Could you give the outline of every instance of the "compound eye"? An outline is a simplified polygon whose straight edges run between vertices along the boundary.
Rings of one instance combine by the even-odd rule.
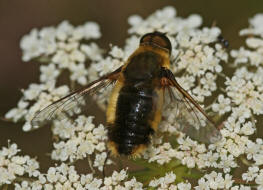
[[[156,45],[162,48],[164,48],[168,50],[170,53],[171,51],[171,43],[170,41],[164,33],[159,32],[155,31],[157,32],[149,33],[148,33],[143,36],[142,37],[140,41],[140,44],[147,43]]]

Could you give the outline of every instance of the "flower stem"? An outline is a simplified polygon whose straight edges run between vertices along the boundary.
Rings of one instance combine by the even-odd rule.
[[[8,184],[4,184],[6,185],[3,185],[3,190],[8,190]]]
[[[15,182],[20,182],[24,181],[33,182],[35,181],[35,179],[27,177],[16,177]]]
[[[95,174],[95,171],[92,165],[92,160],[91,162],[90,156],[88,156],[88,160],[89,166],[92,171],[93,174]]]
[[[71,79],[70,86],[71,90],[74,91],[75,91],[75,81],[72,81]]]
[[[243,156],[241,156],[240,159],[242,162],[244,164],[248,166],[251,166],[253,164],[251,163]]]
[[[254,185],[258,185],[256,183],[252,181],[250,182],[240,179],[236,178],[234,178],[232,179],[236,182],[234,183],[241,184]]]

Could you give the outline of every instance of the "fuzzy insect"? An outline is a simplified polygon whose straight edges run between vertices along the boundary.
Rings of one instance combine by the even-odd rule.
[[[108,147],[114,155],[118,155],[122,154],[132,156],[140,155],[146,148],[150,141],[150,137],[156,132],[162,117],[162,111],[165,100],[165,93],[169,93],[170,98],[173,102],[178,110],[175,116],[178,124],[178,129],[194,139],[206,143],[214,143],[221,139],[221,134],[214,124],[199,105],[177,82],[174,75],[170,70],[170,65],[171,43],[165,34],[160,32],[148,33],[141,37],[140,43],[138,48],[128,59],[125,64],[114,71],[92,82],[85,87],[66,96],[48,106],[36,114],[31,123],[33,125],[43,126],[48,122],[54,119],[64,119],[63,115],[67,117],[73,114],[75,108],[84,107],[88,107],[85,103],[87,97],[110,85],[114,85],[108,104],[107,111],[108,136],[109,138]]]

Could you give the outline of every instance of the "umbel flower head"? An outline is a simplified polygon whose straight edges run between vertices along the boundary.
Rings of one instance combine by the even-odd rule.
[[[240,35],[247,36],[246,47],[230,51],[231,58],[229,59],[228,51],[217,40],[222,31],[217,27],[202,27],[202,20],[201,16],[194,14],[186,18],[182,18],[176,15],[176,10],[172,7],[164,7],[144,19],[138,15],[131,16],[128,20],[130,26],[124,47],[112,46],[110,51],[105,53],[97,44],[95,40],[101,37],[99,25],[94,22],[88,22],[80,26],[73,26],[68,21],[64,21],[57,26],[34,29],[22,38],[20,45],[23,52],[22,61],[28,61],[35,59],[41,62],[39,84],[31,83],[27,89],[22,90],[22,97],[19,101],[17,106],[6,113],[5,117],[15,122],[24,121],[23,131],[29,131],[39,126],[32,126],[30,122],[37,111],[66,95],[77,86],[82,86],[121,66],[138,46],[140,37],[146,33],[156,31],[165,32],[172,44],[171,61],[171,69],[175,75],[178,82],[206,111],[215,121],[222,122],[221,129],[222,139],[217,143],[208,145],[195,141],[178,130],[179,125],[175,115],[180,110],[173,104],[165,105],[163,111],[163,119],[156,134],[148,148],[141,158],[131,161],[145,170],[133,172],[125,167],[118,171],[117,162],[111,158],[106,146],[107,134],[107,127],[101,124],[97,125],[93,123],[94,116],[80,115],[74,119],[56,120],[50,124],[52,132],[56,140],[53,144],[54,148],[51,153],[51,159],[61,162],[42,173],[38,169],[41,164],[28,156],[17,155],[19,151],[16,144],[10,144],[0,150],[0,187],[13,184],[17,190],[24,189],[158,189],[233,189],[263,189],[263,136],[255,132],[259,129],[263,111],[263,71],[262,66],[263,28],[263,17],[260,13],[250,20],[249,28],[241,30]],[[100,108],[105,110],[111,89],[110,87],[93,97]],[[84,158],[87,163],[86,174],[79,173],[74,165],[76,161]],[[59,84],[58,80],[64,73],[68,73],[69,84]],[[229,67],[235,70],[231,75],[227,76],[223,72]],[[223,86],[219,86],[219,80],[224,81]],[[238,174],[240,167],[242,167],[243,174]],[[110,170],[108,165],[115,169]]]

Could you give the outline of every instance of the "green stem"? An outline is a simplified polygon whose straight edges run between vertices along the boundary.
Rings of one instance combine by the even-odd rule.
[[[70,86],[71,90],[74,91],[75,91],[75,81],[72,81],[71,79]]]
[[[93,174],[95,174],[95,171],[92,165],[92,163],[89,155],[88,158],[88,162],[89,166],[92,171]]]
[[[223,88],[219,88],[220,90],[226,94],[226,90]]]
[[[35,179],[27,177],[16,177],[15,182],[20,182],[24,181],[33,182],[35,181]]]
[[[218,73],[218,75],[224,78],[228,77],[223,73]]]
[[[8,184],[4,184],[6,185],[3,185],[3,189],[1,190],[8,190]]]
[[[244,165],[245,164],[247,166],[251,166],[253,164],[251,163],[243,156],[241,156],[240,159]]]
[[[218,99],[216,98],[215,97],[211,104],[205,107],[205,111],[209,110],[216,101]]]
[[[10,119],[4,118],[6,117],[0,117],[0,121],[1,120],[5,122],[12,122],[13,124],[14,121]]]
[[[255,123],[256,120],[253,114],[251,114],[251,120],[252,124],[256,129],[256,121]]]
[[[257,185],[255,182],[251,181],[252,182],[245,181],[241,179],[235,178],[233,178],[234,182],[234,183],[238,184],[251,185]]]

